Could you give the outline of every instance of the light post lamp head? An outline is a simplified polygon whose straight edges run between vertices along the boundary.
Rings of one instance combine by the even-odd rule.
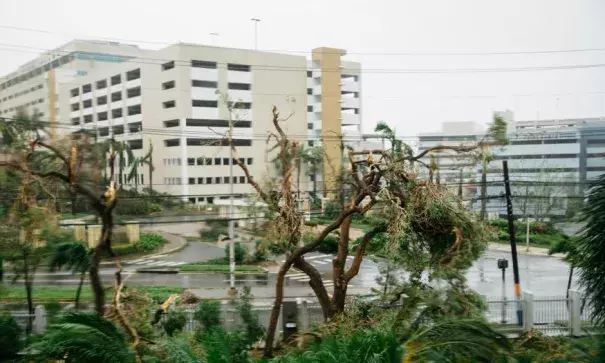
[[[497,264],[499,269],[506,270],[504,269],[508,268],[508,260],[506,259],[498,259]]]

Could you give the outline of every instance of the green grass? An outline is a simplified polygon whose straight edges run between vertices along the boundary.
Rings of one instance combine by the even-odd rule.
[[[63,213],[60,215],[60,219],[62,220],[69,219],[78,219],[91,215],[90,213],[78,213],[74,214],[70,213]]]
[[[230,265],[212,265],[190,264],[180,265],[180,272],[211,272],[230,273]],[[251,272],[261,273],[265,271],[261,266],[243,265],[236,265],[235,273],[240,273],[253,273]]]
[[[75,286],[34,286],[33,293],[34,300],[38,302],[47,301],[73,301],[77,287]],[[181,287],[163,286],[133,286],[126,289],[136,290],[141,293],[147,293],[154,301],[163,301],[171,294],[180,293],[185,289]],[[26,297],[25,287],[21,286],[9,286],[0,288],[0,301],[7,302],[14,302],[25,301]],[[93,292],[87,283],[83,288],[81,294],[81,300],[85,301],[93,299]],[[106,291],[108,297],[113,294],[112,289]]]

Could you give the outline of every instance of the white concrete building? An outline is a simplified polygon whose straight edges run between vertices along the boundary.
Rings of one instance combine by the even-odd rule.
[[[83,76],[90,72],[110,64],[116,64],[138,56],[143,56],[146,52],[133,45],[104,41],[76,39],[53,50],[44,53],[10,73],[0,78],[0,118],[12,119],[21,110],[31,115],[35,113],[42,119],[52,123],[60,121],[60,113],[58,95],[60,85],[71,82],[78,77]]]
[[[582,200],[583,192],[589,187],[590,181],[595,179],[605,172],[605,123],[602,118],[593,118],[550,120],[514,121],[512,111],[499,113],[508,123],[508,133],[509,145],[490,148],[494,159],[488,164],[487,181],[487,195],[492,197],[487,202],[488,213],[506,214],[506,205],[503,199],[497,197],[504,194],[502,160],[508,160],[509,175],[513,197],[513,208],[516,215],[562,217],[572,212]],[[439,167],[441,179],[454,185],[460,181],[455,175],[463,169],[464,179],[465,197],[480,197],[481,163],[458,159],[450,155],[437,154],[435,160]],[[475,143],[484,137],[486,131],[481,131],[481,125],[470,123],[444,123],[444,132],[429,135],[423,134],[419,136],[421,150],[440,144],[454,145]],[[480,209],[480,202],[476,201],[474,205],[475,209]]]
[[[145,155],[153,143],[153,187],[155,191],[169,193],[197,203],[213,203],[218,198],[228,199],[231,182],[236,195],[244,196],[253,192],[241,168],[234,166],[234,174],[230,178],[227,139],[229,120],[234,121],[233,136],[238,158],[249,167],[255,179],[263,179],[275,175],[271,158],[266,156],[268,132],[275,132],[272,122],[272,109],[275,104],[283,117],[292,115],[281,124],[287,134],[304,145],[308,144],[308,91],[310,82],[319,82],[321,86],[312,90],[319,93],[322,86],[328,85],[328,91],[338,90],[338,95],[349,94],[348,86],[340,85],[340,72],[336,83],[330,79],[336,74],[331,66],[320,71],[307,68],[307,59],[301,56],[188,44],[176,44],[156,51],[146,51],[145,56],[100,67],[61,85],[59,91],[60,126],[73,132],[81,129],[92,130],[100,140],[111,138],[128,143],[137,156]],[[356,130],[360,130],[359,91],[351,96],[355,105],[342,104],[338,98],[317,95],[318,99],[313,105],[314,122],[319,119],[319,127],[329,127],[336,137],[349,123],[333,116],[335,100],[339,111],[356,116]],[[137,183],[141,187],[149,187],[148,168],[140,168]],[[314,56],[320,54],[328,48],[314,49]],[[305,193],[308,183],[301,183],[300,190]],[[124,182],[125,175],[116,175],[116,180]],[[328,57],[333,60],[335,55],[330,53]]]

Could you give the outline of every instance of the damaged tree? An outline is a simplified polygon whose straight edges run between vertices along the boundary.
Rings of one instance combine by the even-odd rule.
[[[382,233],[390,233],[395,220],[393,208],[402,211],[423,211],[416,204],[425,202],[431,195],[432,180],[420,180],[416,166],[428,168],[431,174],[436,168],[423,162],[422,158],[434,152],[448,150],[458,153],[473,153],[484,143],[493,141],[484,140],[475,145],[461,146],[436,146],[415,155],[410,147],[393,137],[392,150],[348,151],[348,168],[341,171],[339,182],[343,190],[341,194],[341,211],[328,225],[324,227],[306,244],[300,245],[302,233],[301,217],[297,210],[296,192],[292,181],[297,157],[298,143],[289,139],[280,124],[289,119],[280,119],[278,111],[274,106],[272,122],[277,133],[269,133],[267,144],[274,142],[267,152],[277,151],[281,175],[278,184],[269,184],[265,189],[254,179],[246,165],[235,156],[234,160],[242,170],[260,197],[277,215],[268,228],[268,235],[283,247],[287,257],[277,273],[276,296],[271,314],[264,353],[266,357],[271,357],[278,319],[283,300],[285,275],[292,266],[303,271],[309,278],[309,283],[319,302],[326,320],[343,311],[349,282],[357,275],[366,250],[376,236]],[[335,231],[339,232],[338,252],[332,262],[334,285],[332,297],[328,292],[317,269],[305,260],[304,255],[317,249],[329,234]],[[347,270],[345,264],[350,251],[350,230],[353,216],[364,214],[373,208],[384,216],[358,241],[351,266]],[[440,247],[443,251],[439,256],[442,265],[453,264],[460,252],[462,239],[457,237],[464,230],[442,225],[438,231],[443,240]],[[414,228],[434,228],[429,225],[415,222],[412,218],[409,223],[415,224]],[[238,151],[231,146],[236,156]],[[423,197],[418,199],[414,195]]]

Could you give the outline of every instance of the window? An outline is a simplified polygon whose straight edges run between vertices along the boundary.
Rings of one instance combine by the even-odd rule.
[[[215,177],[215,182],[216,184],[220,184],[221,182],[221,177]]]
[[[228,89],[237,90],[249,90],[251,89],[251,85],[246,83],[228,83]]]
[[[225,120],[198,119],[186,119],[186,126],[195,127],[229,127],[229,121]],[[251,121],[237,121],[233,123],[233,128],[251,128]]]
[[[165,63],[161,66],[163,71],[169,70],[174,68],[175,67],[175,63],[174,61],[170,61],[170,62]]]
[[[82,93],[85,94],[91,92],[92,88],[91,84],[87,84],[82,86]]]
[[[73,103],[75,104],[71,104],[71,110],[73,111],[77,111],[81,108],[80,107],[79,103]]]
[[[187,162],[189,166],[194,166],[195,164],[195,158],[187,158]]]
[[[106,112],[101,112],[97,114],[97,117],[98,121],[104,121],[108,119],[108,113]]]
[[[144,174],[140,174],[140,183],[143,184],[144,184]]]
[[[70,92],[71,97],[75,97],[79,95],[79,88],[74,88],[76,89],[72,89]]]
[[[307,95],[313,95],[313,89],[311,88],[307,88]]]
[[[233,64],[228,64],[227,69],[231,71],[250,72],[250,67],[249,65]]]
[[[163,108],[167,109],[168,108],[174,108],[176,106],[176,102],[173,100],[171,101],[167,101],[163,102]]]
[[[124,126],[122,125],[118,125],[120,126],[115,126],[112,128],[113,132],[113,135],[120,135],[124,134]]]
[[[131,88],[127,90],[127,98],[131,98],[140,96],[141,94],[141,88],[139,87],[134,87],[136,88]]]
[[[175,87],[175,81],[170,81],[162,83],[162,89],[165,90],[171,89]]]
[[[229,165],[229,158],[223,158],[222,161],[223,159],[222,163],[223,161],[223,165]]]
[[[204,184],[212,184],[212,177],[206,177],[206,183]]]
[[[83,119],[84,119],[84,123],[89,123],[93,121],[93,119],[92,115],[85,115]]]
[[[164,121],[164,127],[168,128],[173,127],[178,127],[180,123],[180,120],[176,119],[172,120]]]
[[[129,133],[133,134],[136,133],[140,132],[142,129],[142,123],[140,122],[136,122],[134,123],[130,123],[127,125],[129,129]]]
[[[202,61],[196,60],[192,60],[191,62],[191,66],[197,68],[217,69],[217,63],[215,62]]]
[[[195,178],[188,178],[188,184],[195,184]]]
[[[240,158],[238,159],[240,163],[245,164],[245,158]],[[235,158],[234,161],[234,165],[238,163],[235,162]]]
[[[180,139],[171,139],[167,140],[164,140],[165,146],[168,147],[172,147],[179,146],[180,144]]]
[[[230,182],[229,180],[231,179],[228,177],[224,177],[223,179],[225,184],[229,184]]]
[[[238,110],[245,109],[251,109],[251,103],[249,102],[236,102],[233,104],[233,108],[236,109],[240,109]]]
[[[116,85],[121,83],[121,75],[116,75],[112,77],[111,78],[111,85]]]
[[[214,158],[214,165],[221,165],[221,158]]]
[[[252,165],[253,159],[251,158],[247,158],[247,165]]]
[[[313,123],[308,123],[307,125],[307,129],[309,130],[313,130]]]
[[[122,92],[120,91],[118,91],[111,94],[111,101],[114,102],[122,100]]]
[[[99,128],[99,136],[101,137],[105,137],[109,135],[109,128],[107,127],[103,128]]]
[[[244,176],[240,176],[239,178],[239,182],[242,184],[246,182],[246,177]]]
[[[218,101],[198,100],[192,100],[192,106],[195,107],[211,107],[216,108],[218,105]]]
[[[140,69],[136,69],[126,73],[126,80],[129,81],[135,80],[140,78]]]
[[[107,104],[107,96],[100,96],[102,97],[98,97],[96,101],[97,105],[103,105]]]
[[[74,125],[79,125],[80,121],[80,118],[78,117],[73,117],[75,118],[71,118],[71,124]]]
[[[307,77],[310,78],[312,77],[312,71],[307,71]]]
[[[101,80],[97,82],[96,83],[96,88],[97,90],[106,88],[107,86],[107,80]]]
[[[210,158],[205,158],[204,162],[206,166],[207,165],[212,165],[212,159]]]
[[[122,108],[117,108],[119,109],[113,109],[112,112],[112,119],[114,119],[119,118],[123,116],[123,112]]]
[[[313,147],[314,145],[314,141],[308,141],[308,145],[309,147]]]
[[[141,114],[142,111],[141,106],[142,105],[134,105],[128,107],[128,114],[129,116]]]
[[[307,112],[313,112],[313,107],[312,105],[308,105],[307,108]]]
[[[214,88],[217,88],[217,82],[212,81],[192,80],[192,87]]]

